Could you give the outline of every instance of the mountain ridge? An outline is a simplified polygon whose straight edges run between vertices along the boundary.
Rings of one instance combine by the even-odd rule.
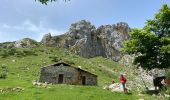
[[[65,48],[76,54],[77,54],[83,57],[90,58],[98,56],[102,56],[106,58],[109,58],[115,61],[119,61],[123,55],[120,50],[123,46],[123,41],[127,40],[129,37],[128,33],[131,30],[128,24],[124,22],[120,22],[116,24],[110,25],[102,25],[97,28],[88,21],[84,20],[81,20],[72,24],[71,25],[69,31],[61,35],[55,36],[51,36],[51,34],[49,33],[44,35],[41,41],[40,42],[36,42],[36,41],[32,39],[26,38],[17,41],[11,42],[10,42],[9,46],[8,43],[2,43],[0,44],[0,48],[31,48],[39,45],[54,46]]]

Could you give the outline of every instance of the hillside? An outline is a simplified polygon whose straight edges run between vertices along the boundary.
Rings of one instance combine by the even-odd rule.
[[[54,99],[63,100],[110,100],[114,98],[117,100],[121,99],[121,100],[126,98],[126,100],[138,100],[139,98],[143,98],[146,100],[156,100],[156,98],[148,95],[140,96],[136,93],[132,91],[132,95],[127,95],[120,93],[113,93],[107,90],[104,90],[103,87],[104,86],[108,84],[111,84],[111,80],[114,79],[118,82],[118,76],[120,72],[124,70],[124,67],[118,63],[117,62],[113,62],[112,60],[101,57],[90,58],[90,59],[80,57],[71,53],[65,49],[64,49],[53,47],[37,46],[39,47],[33,48],[27,48],[5,49],[1,49],[0,52],[0,65],[1,69],[0,88],[1,92],[0,93],[0,99],[5,100],[21,100],[25,99],[30,100],[45,100],[49,99],[54,100]],[[54,63],[54,61],[58,61],[59,59],[63,59],[68,62],[73,64],[74,62],[75,66],[81,66],[83,70],[84,69],[97,75],[98,77],[98,86],[88,87],[90,86],[84,86],[64,85],[49,85],[49,88],[39,87],[32,85],[32,81],[34,80],[38,80],[39,76],[40,68],[46,65],[48,65]]]
[[[118,76],[114,76],[113,73],[109,72],[109,74],[107,69],[111,69],[115,67],[119,67],[119,71],[122,66],[117,63],[105,58],[99,57],[89,59],[83,58],[79,56],[75,55],[71,53],[65,49],[58,48],[52,47],[39,47],[37,48],[25,48],[11,49],[13,50],[8,49],[4,49],[4,52],[2,48],[1,51],[1,57],[3,58],[0,58],[1,67],[5,66],[9,72],[8,71],[7,79],[12,77],[15,79],[19,79],[26,79],[32,81],[32,80],[36,80],[39,78],[39,74],[40,68],[46,65],[53,64],[55,60],[63,59],[70,62],[75,63],[75,66],[81,66],[82,68],[91,72],[98,75],[99,77],[99,86],[101,86],[105,84],[110,82],[112,78],[116,78]],[[5,51],[6,55],[4,53]],[[104,66],[106,67],[101,67]]]

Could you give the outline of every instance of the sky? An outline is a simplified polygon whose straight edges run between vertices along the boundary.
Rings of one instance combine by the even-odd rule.
[[[137,28],[141,28],[144,26],[147,19],[151,19],[153,18],[155,13],[161,8],[162,4],[167,3],[170,7],[170,0],[72,0],[68,2],[64,2],[63,0],[59,0],[56,2],[50,3],[47,5],[43,5],[39,2],[35,2],[35,0],[0,0],[0,42],[14,41],[19,40],[23,38],[31,38],[35,40],[40,41],[41,40],[43,35],[49,33],[53,35],[58,35],[63,34],[68,31],[71,24],[81,20],[85,20],[90,21],[93,26],[94,24],[97,28],[101,25],[114,24],[118,22],[126,22],[132,28],[136,27]]]

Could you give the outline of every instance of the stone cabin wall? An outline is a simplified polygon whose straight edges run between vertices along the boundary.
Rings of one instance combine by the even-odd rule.
[[[88,72],[84,71],[83,70],[79,71],[79,74],[81,78],[80,81],[81,83],[79,84],[84,85],[82,84],[82,78],[84,76],[86,77],[86,82],[85,82],[85,85],[97,85],[97,76],[94,75]],[[81,74],[80,73],[81,73]]]
[[[38,81],[43,82],[47,82],[51,83],[56,84],[58,83],[59,75],[62,74],[63,74],[63,82],[61,83],[66,84],[81,85],[97,85],[97,76],[83,70],[76,68],[75,68],[71,66],[60,64],[62,65],[55,66],[57,65],[52,65],[47,67],[43,67],[41,70],[40,75],[40,80]],[[82,83],[83,79],[81,78],[85,77],[85,84]]]

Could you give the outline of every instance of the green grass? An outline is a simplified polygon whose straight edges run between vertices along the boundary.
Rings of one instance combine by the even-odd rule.
[[[134,92],[132,95],[128,95],[123,93],[113,93],[107,90],[104,90],[99,87],[96,86],[92,87],[86,86],[82,86],[64,85],[53,85],[55,86],[51,86],[51,88],[46,88],[30,86],[27,86],[23,92],[12,92],[8,93],[0,94],[0,99],[4,100],[138,100],[139,98],[143,98],[146,100],[156,100],[156,98],[152,98],[149,96],[145,96],[141,97],[137,96]]]
[[[118,76],[120,72],[120,71],[124,70],[122,65],[111,60],[105,58],[99,57],[97,57],[89,59],[83,58],[73,54],[64,49],[51,47],[37,47],[39,48],[34,48],[30,49],[34,54],[35,55],[30,54],[30,55],[25,54],[21,56],[14,55],[3,58],[0,57],[0,67],[5,66],[7,67],[7,78],[5,79],[0,79],[0,90],[2,89],[20,87],[24,88],[24,90],[19,92],[13,91],[4,92],[0,92],[0,100],[138,100],[139,98],[143,98],[146,100],[157,100],[157,99],[151,96],[147,95],[140,97],[137,93],[132,91],[132,95],[127,95],[123,93],[113,93],[108,90],[106,90],[102,89],[104,85],[109,84],[111,84],[111,80],[114,79],[118,82]],[[76,67],[77,66],[81,66],[83,69],[95,74],[98,76],[98,86],[85,86],[63,85],[50,85],[51,88],[46,88],[34,86],[32,84],[32,80],[38,80],[39,76],[40,68],[49,64],[55,63],[50,60],[51,56],[54,56],[58,58],[61,58],[67,61],[74,62]],[[17,49],[17,52],[22,52],[25,50],[29,50],[27,49]],[[113,70],[116,73],[112,73]]]

